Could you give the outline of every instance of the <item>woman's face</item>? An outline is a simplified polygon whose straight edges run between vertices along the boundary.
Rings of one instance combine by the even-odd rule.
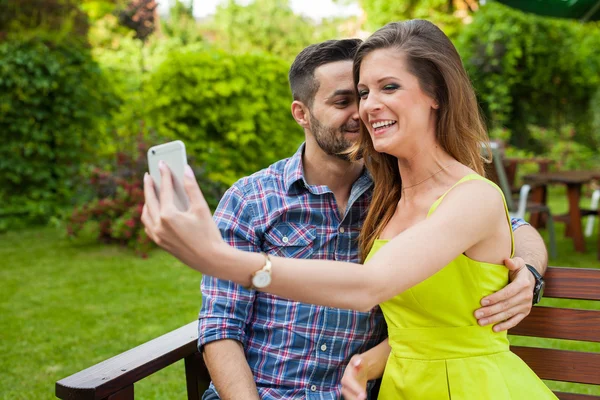
[[[435,110],[438,106],[435,100],[422,91],[417,78],[407,70],[404,54],[395,49],[379,49],[368,54],[362,61],[360,68],[359,82],[357,87],[360,98],[359,109],[359,114],[369,133],[376,151],[389,154],[401,158],[409,158],[427,143],[435,139],[436,115]]]

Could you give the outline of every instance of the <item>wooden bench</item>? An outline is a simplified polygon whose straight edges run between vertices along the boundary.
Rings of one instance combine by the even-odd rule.
[[[210,380],[209,374],[197,349],[197,320],[178,329],[61,380],[56,383],[55,392],[57,397],[66,400],[128,400],[134,398],[134,383],[180,360],[184,360],[188,400],[199,400]],[[509,333],[516,335],[595,342],[600,343],[600,310],[583,310],[536,306],[528,317]],[[600,353],[596,353],[525,347],[512,347],[513,351],[521,357],[542,379],[597,385],[600,390]],[[600,269],[585,269],[550,267],[545,276],[547,285],[544,297],[549,298],[592,300],[600,301]],[[600,400],[600,396],[565,393],[556,393],[561,400]]]

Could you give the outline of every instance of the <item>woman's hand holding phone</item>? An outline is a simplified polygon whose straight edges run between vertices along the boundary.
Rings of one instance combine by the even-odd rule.
[[[179,209],[176,204],[176,195],[173,183],[173,175],[166,163],[161,161],[157,164],[160,175],[160,190],[156,190],[154,182],[149,174],[144,175],[144,187],[145,203],[142,214],[142,220],[147,234],[153,241],[189,266],[202,272],[209,273],[203,260],[211,260],[223,253],[228,247],[222,238],[196,180],[192,170],[186,163],[184,167],[183,182],[183,189],[189,200],[189,205],[186,210]],[[202,270],[196,266],[203,265]]]

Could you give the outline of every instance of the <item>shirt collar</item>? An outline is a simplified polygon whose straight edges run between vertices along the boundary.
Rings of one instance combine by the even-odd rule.
[[[285,187],[288,193],[292,192],[295,189],[300,190],[304,189],[309,191],[314,194],[323,194],[331,191],[325,186],[312,186],[307,183],[304,176],[303,165],[302,159],[305,147],[305,143],[303,143],[292,157],[289,158],[284,169],[284,177]],[[358,190],[363,191],[372,186],[373,182],[370,174],[366,168],[364,168],[362,173],[358,180],[353,184],[353,188],[357,187]]]
[[[284,169],[284,181],[286,190],[289,192],[295,187],[296,182],[300,181],[304,184],[304,188],[308,186],[304,180],[303,169],[302,157],[304,152],[305,144],[303,143],[298,149],[294,155],[288,159]]]

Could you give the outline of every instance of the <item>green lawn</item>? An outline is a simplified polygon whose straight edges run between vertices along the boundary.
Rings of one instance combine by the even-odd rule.
[[[2,265],[0,272],[0,399],[54,399],[54,382],[60,379],[183,325],[197,318],[201,302],[199,287],[200,275],[161,251],[154,251],[147,260],[134,256],[130,251],[116,247],[96,244],[92,241],[72,243],[61,232],[46,228],[0,235],[0,258]],[[180,399],[185,397],[185,382],[182,363],[177,363],[166,370],[136,385],[136,393],[140,399]]]
[[[0,360],[0,399],[53,399],[55,381],[174,329],[196,318],[201,302],[199,287],[200,276],[160,250],[152,252],[147,260],[137,257],[128,250],[94,243],[93,239],[83,239],[73,242],[65,238],[62,232],[49,228],[40,228],[0,235],[0,257],[2,264],[0,271],[0,350],[3,356]],[[185,386],[182,363],[177,363],[166,370],[137,384],[135,390],[139,399],[185,399]],[[551,265],[578,267],[600,267],[596,257],[596,236],[589,239],[587,254],[574,253],[571,241],[563,236],[563,227],[558,223],[559,258],[551,261]],[[535,344],[557,348],[583,349],[600,352],[600,344],[576,344],[566,341],[534,339]],[[569,301],[565,306],[600,309],[598,302]],[[578,384],[579,392],[600,395],[600,389]],[[514,338],[514,344],[533,343],[529,338]],[[552,196],[558,198],[556,213],[563,207],[560,196]],[[565,383],[559,388],[576,387]],[[544,303],[557,303],[547,299]]]

